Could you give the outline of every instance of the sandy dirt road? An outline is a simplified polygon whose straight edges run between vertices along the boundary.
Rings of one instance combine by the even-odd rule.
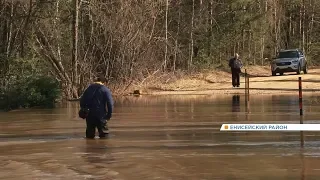
[[[298,78],[301,77],[302,79],[302,87],[304,93],[320,93],[320,68],[313,69],[309,69],[308,74],[287,73],[281,76],[271,76],[268,66],[263,68],[251,68],[248,72],[250,76],[250,94],[266,94],[289,93],[298,93]],[[176,81],[156,87],[150,87],[147,94],[155,94],[159,95],[168,94],[235,94],[241,94],[245,92],[245,80],[243,76],[240,79],[241,83],[239,88],[233,88],[231,84],[231,77],[230,73],[224,72],[215,72],[213,73],[208,73],[199,75],[185,79],[180,79]]]

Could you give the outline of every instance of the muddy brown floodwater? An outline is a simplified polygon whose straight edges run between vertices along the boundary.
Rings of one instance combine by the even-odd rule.
[[[61,104],[56,109],[38,109],[13,111],[8,113],[0,113],[0,179],[42,179],[46,180],[71,179],[107,179],[150,180],[154,179],[173,180],[194,180],[211,179],[232,180],[236,179],[251,180],[313,180],[318,180],[320,176],[320,132],[305,132],[305,148],[300,148],[300,133],[293,132],[220,132],[219,127],[224,123],[299,123],[299,105],[297,96],[276,96],[270,95],[250,96],[250,113],[245,113],[244,96],[184,96],[157,96],[125,97],[116,99],[115,112],[109,124],[111,133],[107,139],[84,140],[85,122],[77,117],[78,107],[78,102]],[[315,96],[304,97],[305,123],[319,123],[320,113],[319,98]]]

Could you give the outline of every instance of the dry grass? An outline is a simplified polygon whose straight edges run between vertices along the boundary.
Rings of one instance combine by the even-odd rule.
[[[182,72],[179,72],[175,74],[171,73],[158,75],[157,77],[150,78],[150,80],[145,82],[142,86],[137,86],[133,88],[140,89],[146,93],[154,91],[175,91],[184,90],[188,91],[193,90],[197,90],[201,89],[202,90],[210,88],[209,86],[216,83],[227,83],[231,82],[231,76],[230,72],[223,71],[219,70],[204,70],[201,72],[194,73],[190,75]],[[247,71],[249,75],[254,76],[267,76],[270,74],[267,67],[251,66],[246,68],[249,70]]]
[[[270,71],[270,66],[251,66],[246,69],[248,69],[247,71],[250,76],[259,77],[265,77],[270,76],[271,72]]]
[[[130,88],[130,92],[136,89],[140,90],[144,94],[217,94],[240,93],[245,92],[241,89],[231,89],[231,73],[229,72],[216,69],[217,70],[203,70],[203,71],[190,74],[184,72],[168,73],[162,73],[158,72],[151,75],[141,81],[137,82],[132,86]],[[275,76],[271,76],[270,70],[270,66],[248,66],[246,68],[251,80],[250,81],[250,88],[253,88],[251,92],[253,94],[291,93],[293,92],[292,89],[297,89],[297,76],[293,75]],[[318,92],[320,88],[320,84],[314,82],[320,82],[319,73],[320,75],[320,69],[313,68],[308,74],[304,75],[302,74],[304,82],[303,85],[303,89]],[[242,76],[240,87],[244,88],[244,79]]]

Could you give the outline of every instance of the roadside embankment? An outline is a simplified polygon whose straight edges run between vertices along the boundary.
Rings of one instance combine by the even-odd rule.
[[[150,82],[143,85],[137,86],[134,88],[141,90],[141,94],[162,95],[166,95],[211,94],[238,94],[244,93],[245,84],[243,74],[241,78],[241,83],[239,88],[232,88],[231,81],[231,74],[228,72],[216,70],[208,70],[191,75],[162,75],[162,77]],[[268,94],[291,93],[297,93],[298,89],[298,77],[302,77],[302,87],[304,93],[320,93],[320,68],[312,67],[314,68],[309,69],[308,74],[303,74],[298,75],[295,73],[287,73],[282,76],[271,76],[269,65],[264,67],[258,66],[251,66],[246,68],[250,78],[250,94]]]

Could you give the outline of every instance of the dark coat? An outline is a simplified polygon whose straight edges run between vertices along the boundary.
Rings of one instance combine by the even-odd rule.
[[[234,65],[236,58],[234,57],[229,60],[229,64],[228,64],[231,69],[231,71],[241,73],[241,69],[239,68],[234,68]]]
[[[111,92],[107,87],[99,83],[93,83],[86,89],[82,96],[80,100],[80,106],[81,108],[85,108],[85,107],[89,108],[89,113],[88,117],[93,116],[100,119],[105,119],[109,120],[112,117],[113,107],[114,104]]]

